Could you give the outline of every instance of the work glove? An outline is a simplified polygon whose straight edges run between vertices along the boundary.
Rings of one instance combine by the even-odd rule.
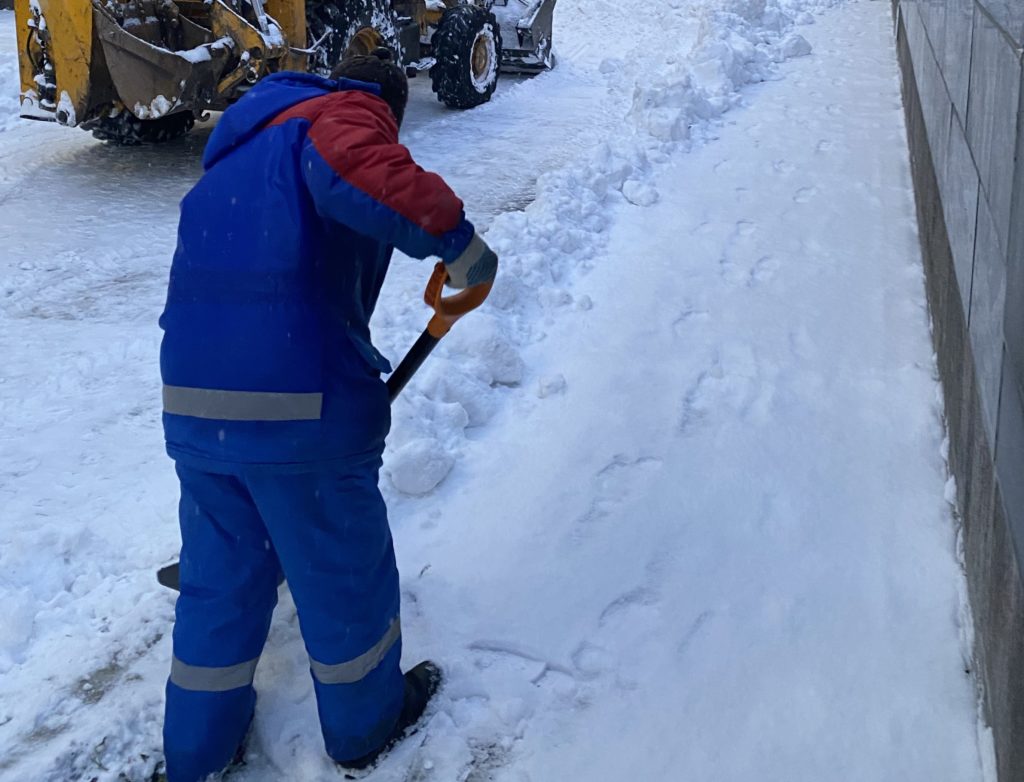
[[[476,232],[462,254],[452,261],[445,263],[448,274],[447,286],[456,289],[462,289],[472,286],[493,282],[497,273],[498,259],[496,255]]]

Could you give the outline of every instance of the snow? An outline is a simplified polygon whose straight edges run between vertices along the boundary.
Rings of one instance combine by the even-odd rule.
[[[286,44],[286,40],[282,30],[276,23],[267,23],[267,32],[263,34],[264,39],[269,45],[274,46],[281,47]]]
[[[62,91],[56,109],[56,116],[62,120],[62,124],[68,127],[75,127],[77,124],[76,112],[74,104],[70,96],[66,91]]]
[[[224,37],[208,44],[203,44],[192,49],[179,51],[175,52],[176,55],[193,64],[198,64],[212,60],[212,51],[225,48],[229,49],[233,49],[233,40],[229,37]],[[272,29],[280,32],[276,26],[272,26]]]
[[[448,476],[454,465],[454,459],[439,441],[423,438],[405,444],[394,452],[388,464],[387,471],[392,483],[397,490],[408,495],[423,495],[434,489]],[[464,427],[468,422],[468,416],[460,422]]]
[[[447,683],[424,728],[366,779],[519,782],[575,779],[993,782],[991,733],[978,716],[975,682],[963,672],[973,644],[943,446],[942,407],[930,342],[888,3],[866,0],[560,0],[554,25],[560,67],[532,80],[502,79],[492,103],[464,114],[437,105],[425,80],[416,80],[404,136],[419,161],[449,179],[503,262],[490,304],[457,324],[396,404],[383,476],[402,572],[406,665],[431,656],[446,665]],[[176,556],[176,485],[161,443],[156,317],[162,305],[180,198],[197,175],[209,125],[167,146],[118,151],[62,127],[8,120],[17,110],[13,15],[0,11],[0,192],[5,241],[0,257],[0,598],[0,780],[147,780],[158,762],[162,684],[169,666],[173,596],[156,586],[153,571]],[[294,607],[285,593],[256,679],[262,698],[241,782],[342,779],[324,757]],[[396,361],[428,320],[420,299],[431,266],[397,256],[374,321],[374,340]]]
[[[563,374],[558,373],[553,375],[539,378],[537,397],[542,399],[555,394],[563,393],[567,387],[567,382]]]
[[[175,52],[176,55],[191,63],[196,64],[212,60],[211,45],[205,44],[189,50],[184,50]]]
[[[481,30],[474,42],[474,50],[482,41],[488,52],[487,69],[478,76],[471,66],[470,73],[471,83],[477,92],[483,94],[487,92],[495,80],[499,65],[494,28],[488,22]]]
[[[812,53],[812,48],[809,42],[802,35],[796,34],[791,34],[784,39],[781,46],[781,53],[785,59],[806,56]]]
[[[132,111],[135,116],[142,120],[159,119],[167,114],[178,105],[177,98],[169,100],[163,95],[159,95],[147,106],[140,103],[136,103]]]

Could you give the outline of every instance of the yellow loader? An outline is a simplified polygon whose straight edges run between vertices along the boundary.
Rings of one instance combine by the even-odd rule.
[[[412,75],[428,70],[438,99],[455,108],[470,108],[491,99],[500,71],[531,72],[554,66],[551,44],[555,0],[15,0],[22,89],[22,116],[90,130],[100,139],[122,144],[164,141],[186,133],[206,112],[223,110],[265,75],[282,70],[308,71],[327,76],[343,57],[387,46]]]

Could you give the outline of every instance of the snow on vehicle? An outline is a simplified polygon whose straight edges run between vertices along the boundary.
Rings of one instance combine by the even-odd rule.
[[[411,74],[428,69],[438,98],[453,108],[471,108],[491,99],[500,71],[529,72],[553,66],[551,43],[554,0],[15,0],[22,88],[22,116],[90,129],[98,138],[124,144],[163,141],[187,132],[205,111],[224,109],[266,74],[284,70],[310,71],[326,76],[345,55],[367,53],[380,45],[392,49]]]

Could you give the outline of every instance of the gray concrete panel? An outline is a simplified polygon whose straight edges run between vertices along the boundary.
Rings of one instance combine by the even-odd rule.
[[[1006,309],[1004,327],[1004,337],[1007,354],[1007,365],[1012,367],[1017,378],[1024,381],[1024,256],[1015,253],[1008,264],[1007,279]],[[1024,385],[1021,392],[1024,394]]]
[[[1024,782],[1024,585],[1018,563],[1024,560],[1024,378],[1011,354],[1024,349],[1024,328],[1018,319],[1024,300],[1024,140],[1002,131],[1015,126],[1022,85],[1006,89],[1006,74],[992,76],[1007,51],[1016,57],[1007,37],[988,20],[988,33],[979,22],[977,40],[971,18],[974,0],[947,0],[944,20],[924,0],[900,6],[925,31],[904,27],[899,46],[918,215],[934,341],[944,393],[951,470],[956,477],[969,591],[976,631],[975,670],[984,691],[985,719],[994,732],[999,782]],[[935,52],[949,99],[948,108],[937,98],[931,65],[923,55]],[[945,46],[926,43],[940,24],[944,24]],[[944,141],[937,128],[949,121],[944,155],[935,154]],[[972,54],[980,58],[979,70],[972,72]],[[1023,9],[1024,0],[1009,0]],[[1014,174],[1014,143],[1018,164]]]
[[[1003,346],[1003,330],[1006,288],[1006,263],[996,235],[997,228],[993,217],[983,201],[979,207],[973,282],[970,303],[969,329],[985,429],[990,445],[995,446],[1000,389],[1002,380]]]
[[[987,561],[979,564],[986,582],[986,596],[973,602],[987,602],[985,624],[987,631],[980,644],[984,647],[986,689],[989,694],[988,719],[994,730],[996,742],[997,779],[1006,782],[1018,782],[1024,773],[1024,742],[1019,740],[1024,733],[1024,689],[1019,685],[1024,679],[1024,595],[1018,563],[1021,555],[1020,538],[1013,535],[1008,515],[1012,510],[997,486],[991,517],[984,520],[990,525],[986,551]]]
[[[1006,316],[1004,326],[1004,337],[1007,354],[1007,365],[1012,366],[1018,382],[1024,382],[1024,132],[1020,132],[1017,141],[1016,167],[1013,199],[1011,209],[1011,225],[1010,246],[1007,258],[1007,279]],[[1022,100],[1018,128],[1024,128],[1024,100]],[[1022,73],[1022,94],[1024,94],[1024,73]],[[1024,397],[1024,385],[1020,391]]]
[[[919,95],[922,104],[928,144],[934,161],[942,161],[946,159],[948,149],[952,107],[938,61],[933,56],[933,48],[924,44],[920,58],[916,60],[914,66]],[[941,187],[945,188],[945,168],[936,164],[936,173]]]
[[[929,50],[930,46],[921,16],[919,2],[904,6],[904,21],[908,45],[916,70],[918,62],[923,62],[925,55]]]
[[[1017,377],[1012,369],[1008,368],[1004,375],[1002,386],[1002,399],[996,450],[996,468],[1010,527],[1017,544],[1019,558],[1024,555],[1024,394],[1020,391],[1024,378]]]
[[[960,293],[963,298],[962,304],[965,315],[968,311],[973,277],[974,253],[977,224],[980,183],[964,130],[957,116],[953,114],[950,127],[947,155],[942,167],[944,171],[939,180],[945,183],[942,189],[942,205]]]
[[[1019,0],[976,0],[984,8],[998,26],[1002,28],[1007,37],[1016,45],[1018,49],[1024,47],[1024,3]]]
[[[946,40],[945,30],[947,13],[945,0],[920,0],[919,4],[921,19],[935,57],[940,64],[943,60]]]
[[[1013,161],[1016,148],[1017,122],[1020,103],[1021,79],[1021,63],[1018,50],[1012,47],[1001,29],[977,7],[975,12],[967,125],[967,137],[976,162],[983,189],[995,220],[1000,246],[1005,250],[1008,246],[1010,223],[1010,209],[1014,170]]]
[[[951,100],[963,123],[967,116],[971,53],[973,34],[974,0],[947,0],[946,4],[945,34],[946,38],[942,58],[940,62]]]

